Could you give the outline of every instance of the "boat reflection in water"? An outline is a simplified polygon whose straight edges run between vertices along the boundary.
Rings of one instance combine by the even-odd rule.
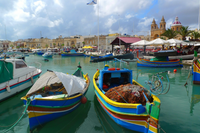
[[[122,132],[131,133],[139,133],[134,131],[121,127],[123,126],[120,126],[110,118],[110,116],[106,113],[97,100],[96,96],[94,96],[94,105],[95,111],[100,123],[101,123],[102,127],[99,127],[95,126],[95,130],[102,130],[106,133],[124,133]]]
[[[0,108],[1,106],[0,113],[0,133],[2,133],[6,131],[8,129],[19,119],[22,114],[23,109],[24,111],[23,101],[20,100],[21,97],[26,94],[28,90],[25,90],[21,92],[15,95],[14,95],[8,99],[5,100],[0,102]],[[26,114],[16,126],[12,129],[13,133],[15,132],[19,132],[24,133],[29,132],[28,127],[29,129],[28,123],[27,125],[28,120],[26,116],[28,115]],[[21,128],[22,126],[23,124],[23,128]]]
[[[88,117],[88,113],[91,107],[91,101],[88,100],[85,104],[81,104],[78,108],[71,112],[71,113],[56,119],[47,123],[42,125],[43,126],[39,126],[33,130],[33,133],[66,133],[74,133],[78,131],[80,126],[81,126],[87,117]]]
[[[190,104],[190,113],[193,114],[193,111],[196,104],[200,103],[200,85],[193,85],[192,92],[192,94]]]

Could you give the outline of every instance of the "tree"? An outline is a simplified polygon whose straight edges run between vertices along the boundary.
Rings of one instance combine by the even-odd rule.
[[[19,46],[15,47],[18,49],[21,47]]]
[[[53,45],[55,49],[56,44],[54,42]]]
[[[161,36],[165,36],[166,37],[169,39],[176,38],[178,33],[176,33],[178,32],[171,29],[167,29],[162,35],[161,33]]]
[[[84,48],[85,45],[85,42],[82,42]]]
[[[193,31],[189,31],[188,27],[189,28],[188,26],[183,27],[185,26],[183,26],[179,29],[181,30],[177,32],[182,36],[182,40],[186,40],[186,36],[187,36]]]
[[[14,45],[10,45],[10,46],[13,50]]]
[[[196,39],[195,40],[199,38],[200,36],[200,34],[198,32],[194,31],[192,32],[191,32],[190,36],[194,38],[192,39]]]

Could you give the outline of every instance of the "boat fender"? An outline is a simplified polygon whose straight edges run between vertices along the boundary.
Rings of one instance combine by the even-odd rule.
[[[81,103],[84,104],[87,102],[87,99],[84,95],[81,99]]]
[[[9,84],[7,82],[6,88],[9,93],[11,92]]]
[[[33,76],[31,76],[31,83],[34,84]]]
[[[119,68],[109,68],[108,70],[110,71],[119,70],[121,69]]]

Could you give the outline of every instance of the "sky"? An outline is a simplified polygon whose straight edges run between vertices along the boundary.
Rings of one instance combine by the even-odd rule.
[[[189,29],[193,30],[198,28],[198,20],[199,12],[200,0],[130,0],[98,0],[98,4],[92,5],[86,5],[93,0],[0,0],[0,40],[6,40],[15,41],[19,39],[37,38],[44,37],[54,39],[61,35],[63,37],[67,37],[75,35],[80,35],[84,36],[93,35],[98,35],[98,26],[99,28],[99,35],[104,35],[116,33],[126,34],[133,35],[145,35],[150,34],[151,24],[154,18],[159,27],[162,16],[164,16],[166,23],[166,30],[175,21],[175,17],[178,17],[183,26],[189,26]]]

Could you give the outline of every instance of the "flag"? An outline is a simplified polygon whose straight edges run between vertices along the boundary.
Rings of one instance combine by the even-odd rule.
[[[88,5],[92,5],[97,4],[97,0],[92,0],[92,2],[86,4]]]

